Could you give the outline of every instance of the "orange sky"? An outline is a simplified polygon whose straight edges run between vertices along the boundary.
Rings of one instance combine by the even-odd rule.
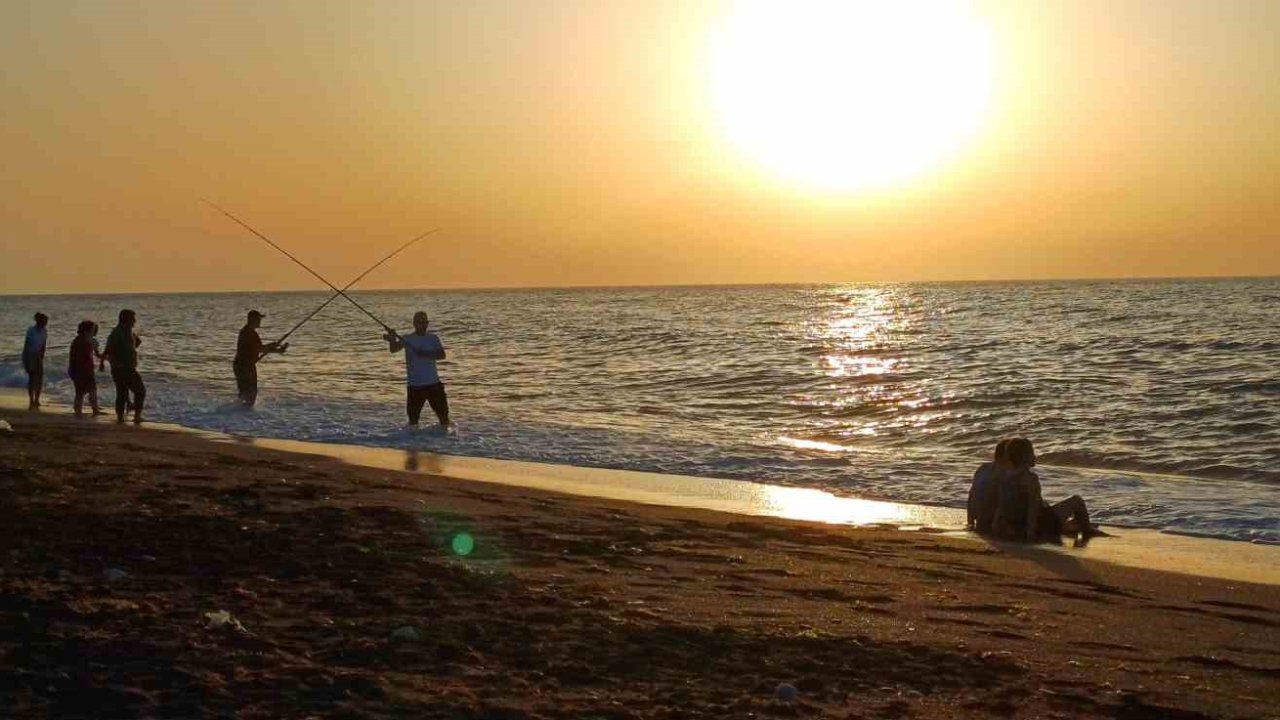
[[[750,162],[727,143],[709,97],[706,48],[734,3],[658,2],[139,2],[94,0],[0,4],[0,160],[0,293],[316,289],[316,281],[197,200],[210,197],[342,284],[407,238],[438,224],[446,230],[371,276],[361,287],[463,287],[1280,274],[1280,3],[1258,0],[975,2],[993,45],[992,101],[983,126],[954,156],[898,188],[836,193],[792,186]]]

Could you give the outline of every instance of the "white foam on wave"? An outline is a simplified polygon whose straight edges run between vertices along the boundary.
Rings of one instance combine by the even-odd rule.
[[[754,439],[732,447],[628,430],[572,426],[505,417],[464,417],[465,430],[449,435],[430,425],[415,429],[405,426],[402,405],[347,398],[324,398],[265,387],[257,408],[243,409],[233,398],[233,387],[224,382],[211,394],[208,387],[161,375],[148,377],[148,418],[234,435],[393,448],[465,456],[764,482],[816,488],[858,497],[953,507],[963,506],[971,460],[956,458],[949,463],[905,458],[894,462],[891,452],[861,459],[858,455],[791,448]],[[1076,493],[1086,497],[1102,522],[1261,542],[1280,541],[1274,518],[1280,516],[1280,506],[1255,484],[1060,468],[1040,468],[1049,499]],[[70,384],[53,384],[52,394],[68,400]],[[1226,491],[1236,500],[1225,507],[1221,500]]]
[[[1280,348],[1271,336],[1277,280],[740,288],[675,288],[371,294],[360,298],[382,316],[405,319],[424,306],[440,324],[451,360],[442,366],[456,416],[467,424],[459,437],[403,436],[403,359],[389,354],[365,316],[338,302],[298,332],[288,356],[264,362],[262,404],[254,413],[235,412],[230,358],[246,307],[267,307],[278,331],[325,300],[322,293],[0,298],[0,384],[21,388],[26,382],[16,356],[33,309],[50,314],[51,354],[47,364],[52,398],[70,399],[64,361],[76,318],[110,319],[122,306],[137,309],[145,335],[141,369],[149,387],[148,416],[238,434],[397,447],[410,445],[457,454],[763,481],[891,500],[961,505],[973,470],[1000,436],[1031,436],[1049,465],[1040,467],[1048,497],[1083,494],[1102,519],[1254,539],[1280,536],[1280,515],[1269,480],[1280,463],[1280,424],[1272,379]],[[1179,322],[1179,347],[1168,346],[1173,317]],[[102,375],[103,401],[111,397],[109,376]]]

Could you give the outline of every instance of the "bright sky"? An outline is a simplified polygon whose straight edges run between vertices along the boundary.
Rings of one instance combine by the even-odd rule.
[[[901,3],[608,2],[469,0],[465,2],[19,0],[0,4],[0,293],[316,289],[318,282],[205,205],[207,196],[341,283],[402,242],[437,224],[444,231],[371,276],[361,287],[466,287],[1280,274],[1280,3],[1269,0],[1083,0],[920,3],[901,13]]]

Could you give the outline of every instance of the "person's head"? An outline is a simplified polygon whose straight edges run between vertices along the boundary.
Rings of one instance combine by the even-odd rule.
[[[136,313],[130,309],[122,309],[119,313],[119,325],[132,328],[136,323]]]
[[[41,312],[37,312],[33,315],[36,326],[39,328],[43,328],[47,326],[48,320],[48,316]]]
[[[261,321],[264,316],[262,313],[256,310],[250,310],[247,314],[247,326],[253,329],[260,327]]]
[[[413,316],[413,324],[416,332],[420,333],[424,333],[428,327],[429,321],[428,314],[424,311],[417,311]]]
[[[1008,460],[1008,456],[1007,452],[1010,439],[1006,438],[999,441],[996,445],[994,450],[993,459],[997,464],[1005,464]]]
[[[82,320],[77,327],[77,331],[79,335],[88,336],[92,335],[95,325],[92,321],[86,320]]]
[[[1008,461],[1014,468],[1021,469],[1029,468],[1035,466],[1036,462],[1035,452],[1031,441],[1025,438],[1014,438],[1008,441],[1006,452]]]

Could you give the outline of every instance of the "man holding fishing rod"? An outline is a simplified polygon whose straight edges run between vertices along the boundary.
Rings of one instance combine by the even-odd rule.
[[[287,347],[283,342],[300,327],[339,297],[346,299],[350,304],[374,321],[385,331],[383,338],[389,343],[390,353],[405,349],[408,380],[407,409],[411,426],[416,426],[424,403],[429,403],[439,419],[442,429],[448,431],[451,427],[444,387],[439,379],[435,363],[446,358],[443,346],[436,334],[427,333],[428,319],[426,313],[420,311],[414,314],[415,333],[403,338],[392,328],[345,292],[364,277],[406,249],[438,231],[438,228],[426,231],[401,246],[340,289],[282,247],[231,213],[208,200],[202,201],[265,242],[333,290],[333,295],[299,322],[273,345]],[[254,387],[256,392],[256,372]]]
[[[406,409],[410,426],[417,427],[424,403],[429,404],[439,421],[441,428],[447,432],[450,428],[448,403],[444,386],[439,377],[435,362],[446,359],[446,353],[440,338],[434,333],[428,332],[429,319],[426,312],[418,311],[413,316],[414,333],[402,337],[389,328],[383,338],[389,343],[389,352],[394,353],[402,349],[405,353],[407,384]]]
[[[264,315],[257,310],[250,310],[247,315],[246,325],[239,331],[236,353],[232,363],[240,402],[246,407],[252,408],[255,404],[258,390],[257,385],[257,364],[266,355],[275,353],[282,354],[287,351],[288,343],[277,341],[264,344],[257,332]]]

